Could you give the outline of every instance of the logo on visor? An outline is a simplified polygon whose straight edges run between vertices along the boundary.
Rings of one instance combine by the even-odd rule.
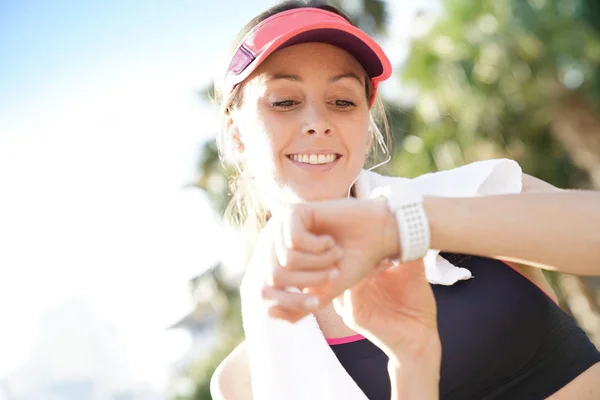
[[[229,70],[233,75],[238,75],[244,71],[256,58],[252,51],[243,45],[238,48],[238,49],[234,55],[231,62]]]

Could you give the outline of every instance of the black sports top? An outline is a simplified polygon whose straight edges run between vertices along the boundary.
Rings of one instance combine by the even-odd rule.
[[[477,257],[468,257],[460,264],[471,271],[475,278],[450,286],[432,285],[438,309],[438,326],[442,347],[440,399],[480,400],[485,399],[535,400],[544,399],[557,391],[594,364],[600,361],[600,354],[581,329],[545,293],[529,280],[501,261]],[[339,361],[370,400],[390,400],[390,382],[387,370],[387,358],[382,351],[366,339],[331,346]],[[456,255],[442,254],[451,260]]]

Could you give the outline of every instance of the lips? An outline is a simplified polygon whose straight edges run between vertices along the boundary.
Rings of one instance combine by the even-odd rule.
[[[303,152],[288,154],[287,157],[293,164],[306,171],[311,172],[326,172],[332,169],[339,161],[342,155],[330,150],[315,150],[308,152]]]
[[[339,155],[335,153],[323,154],[303,154],[291,154],[287,157],[294,161],[306,164],[317,165],[325,164],[334,162],[339,156]]]

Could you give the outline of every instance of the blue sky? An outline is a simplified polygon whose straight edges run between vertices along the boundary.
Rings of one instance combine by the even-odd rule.
[[[270,1],[227,1],[228,7],[220,7],[217,3],[204,0],[171,2],[131,0],[125,1],[11,1],[0,1],[0,46],[3,61],[0,65],[0,108],[4,113],[50,101],[51,97],[93,80],[119,79],[132,72],[156,69],[157,64],[172,67],[168,73],[197,71],[197,79],[202,79],[202,69],[210,68],[212,60],[228,46],[238,28],[258,10]],[[135,75],[129,75],[128,79],[135,79]]]
[[[0,222],[0,313],[4,329],[0,343],[0,377],[31,358],[29,351],[39,338],[41,317],[75,296],[89,297],[101,316],[118,327],[140,380],[161,381],[166,363],[180,352],[182,346],[164,338],[163,330],[191,307],[186,281],[221,257],[220,225],[200,193],[180,188],[192,178],[199,144],[217,130],[214,110],[200,101],[196,92],[214,76],[240,26],[271,2],[227,1],[228,8],[207,1],[0,1]],[[164,347],[149,355],[148,347]]]
[[[196,92],[220,72],[236,33],[248,20],[275,1],[265,0],[181,1],[129,0],[86,1],[0,0],[0,313],[3,330],[0,342],[0,378],[31,358],[30,350],[39,338],[41,317],[77,296],[84,296],[95,306],[102,318],[117,326],[138,380],[156,383],[164,377],[166,365],[181,353],[186,340],[165,337],[164,328],[188,311],[191,305],[186,281],[223,256],[233,253],[219,221],[200,192],[181,189],[193,176],[199,145],[219,129],[214,109],[200,101]],[[422,5],[431,8],[437,0],[391,2],[395,17],[390,42],[382,44],[396,64],[403,57],[414,11]]]

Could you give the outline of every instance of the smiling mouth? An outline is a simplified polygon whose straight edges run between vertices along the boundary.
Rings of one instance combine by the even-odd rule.
[[[337,160],[342,155],[334,153],[328,154],[290,154],[286,156],[293,161],[301,163],[315,165],[319,165],[331,163]]]

